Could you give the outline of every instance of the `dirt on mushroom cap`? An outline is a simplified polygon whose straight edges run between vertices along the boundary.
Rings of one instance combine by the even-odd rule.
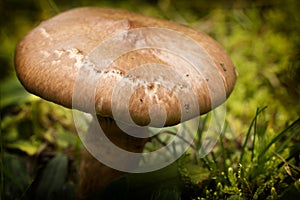
[[[232,90],[235,83],[236,76],[234,67],[230,59],[222,47],[215,41],[205,34],[175,23],[121,10],[96,8],[76,8],[60,14],[43,22],[26,35],[22,41],[17,45],[15,60],[17,74],[20,80],[27,90],[45,99],[72,109],[73,94],[76,81],[78,82],[78,75],[83,68],[87,69],[88,74],[86,78],[98,77],[94,97],[95,108],[97,113],[104,116],[113,117],[114,113],[119,113],[118,120],[122,120],[122,113],[128,112],[134,123],[145,126],[151,122],[150,112],[153,105],[158,105],[157,109],[153,111],[155,117],[159,117],[161,113],[166,115],[165,125],[172,125],[207,112],[226,100]],[[134,45],[141,45],[129,33],[137,33],[132,31],[144,28],[153,28],[153,27],[171,30],[194,41],[204,52],[199,52],[199,59],[203,58],[209,61],[203,63],[210,66],[202,66],[201,69],[207,68],[206,72],[199,73],[192,65],[190,61],[186,60],[175,53],[153,48],[142,49],[130,51],[118,57],[104,69],[98,68],[99,64],[91,61],[91,55],[96,55],[97,49],[105,41],[117,36],[125,40],[132,41]],[[81,98],[76,109],[87,110],[86,106],[90,99],[85,99],[85,88],[89,86],[89,81],[84,80],[80,86]],[[112,98],[115,91],[123,98],[131,91],[128,104],[114,103]],[[147,74],[156,66],[165,71],[165,75],[161,74],[156,78],[148,79]],[[175,48],[189,48],[181,41],[176,41]],[[116,90],[116,86],[121,82],[132,89],[123,88]],[[215,98],[211,98],[212,93],[219,90],[225,91]],[[117,46],[107,46],[106,52],[114,52]],[[148,37],[150,32],[142,31],[142,35],[134,37]],[[193,106],[193,96],[197,97],[197,105]],[[180,102],[180,98],[186,98],[188,103]],[[183,120],[182,110],[188,111]],[[144,71],[135,69],[141,65]],[[186,93],[181,89],[185,87],[189,89]],[[167,37],[161,33],[158,38]],[[160,83],[163,79],[168,85]],[[124,121],[128,122],[128,115]],[[188,91],[194,94],[189,95]],[[125,38],[123,33],[127,33]]]

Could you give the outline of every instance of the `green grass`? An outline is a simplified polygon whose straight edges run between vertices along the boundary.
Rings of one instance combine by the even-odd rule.
[[[193,145],[199,148],[192,148],[183,156],[177,161],[171,165],[158,171],[141,174],[129,174],[122,177],[108,186],[105,190],[100,193],[93,196],[96,200],[99,197],[118,199],[152,199],[246,199],[290,199],[300,195],[300,176],[299,153],[300,133],[300,118],[292,123],[278,133],[274,132],[272,125],[272,121],[262,119],[267,109],[265,107],[261,109],[257,109],[255,116],[249,126],[247,134],[239,144],[237,141],[226,139],[226,126],[220,136],[219,142],[211,152],[203,158],[199,157],[201,145]],[[204,116],[202,125],[198,131],[198,138],[201,138],[209,124],[208,116]]]
[[[300,195],[300,163],[299,159],[300,129],[300,118],[279,131],[274,131],[274,119],[266,119],[268,108],[257,109],[255,116],[248,126],[247,134],[240,139],[230,139],[231,130],[225,125],[219,138],[219,142],[208,155],[202,158],[200,156],[201,140],[210,122],[209,114],[201,118],[195,145],[188,152],[172,165],[157,171],[141,174],[129,174],[122,177],[108,186],[105,190],[94,195],[95,199],[107,195],[111,198],[119,199],[120,195],[126,199],[146,199],[150,197],[154,199],[289,199],[296,195]],[[76,186],[78,181],[77,172],[80,158],[79,153],[81,146],[76,135],[67,132],[73,129],[73,124],[57,124],[57,120],[61,122],[68,118],[68,112],[64,113],[65,109],[58,108],[53,104],[36,100],[19,106],[14,106],[15,113],[7,113],[2,124],[2,131],[7,134],[2,135],[2,148],[1,187],[3,199],[30,199],[42,195],[49,199],[72,199],[76,194]],[[12,127],[18,129],[20,125],[24,133],[33,131],[35,133],[28,138],[26,145],[19,142],[23,138],[28,136],[9,134]],[[33,114],[21,114],[25,112],[37,112],[39,116],[45,116],[45,119],[35,118]],[[53,124],[46,127],[33,124],[45,124]],[[52,139],[47,133],[52,130]],[[26,147],[32,147],[34,151],[29,151]],[[52,113],[52,106],[57,109]],[[8,120],[15,120],[10,124]],[[36,121],[43,120],[43,123]],[[46,193],[44,188],[48,188]],[[20,145],[11,145],[16,143]]]
[[[278,133],[274,132],[271,121],[258,119],[265,114],[266,107],[257,110],[256,114],[249,126],[247,134],[241,144],[234,141],[226,139],[226,132],[221,134],[219,147],[216,147],[214,151],[200,161],[198,165],[193,165],[193,170],[186,170],[187,174],[184,174],[188,181],[188,190],[187,195],[194,194],[188,198],[191,199],[247,199],[286,199],[291,196],[300,196],[300,178],[299,155],[300,129],[300,119],[295,121]],[[203,167],[209,171],[209,176],[201,180],[193,178],[193,172],[197,175],[197,171],[201,171]]]

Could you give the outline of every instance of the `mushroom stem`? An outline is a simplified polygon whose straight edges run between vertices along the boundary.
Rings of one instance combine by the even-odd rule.
[[[79,176],[80,176],[78,192],[81,199],[87,198],[94,193],[98,192],[105,188],[110,182],[119,177],[125,173],[109,167],[95,159],[86,149],[83,154],[83,158],[81,163]],[[129,135],[121,130],[113,119],[99,116],[97,116],[97,120],[89,127],[89,132],[96,128],[93,126],[101,126],[101,128],[110,141],[119,147],[127,151],[138,153],[142,152],[146,143],[149,140],[146,138],[137,138]],[[132,159],[122,158],[124,165],[136,166],[140,163],[137,160],[136,163],[132,163]],[[126,163],[126,160],[128,160],[131,163]],[[117,156],[112,154],[111,156]],[[119,157],[115,159],[120,159]]]

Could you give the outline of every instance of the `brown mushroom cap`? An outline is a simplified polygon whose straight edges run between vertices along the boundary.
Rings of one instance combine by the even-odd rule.
[[[175,31],[195,41],[204,52],[199,52],[199,59],[209,59],[209,65],[200,68],[205,69],[203,73],[189,67],[191,63],[171,53],[160,49],[148,48],[141,50],[134,50],[121,55],[105,69],[98,68],[93,70],[94,75],[98,75],[95,97],[95,111],[102,116],[114,118],[114,114],[118,113],[118,120],[122,121],[122,114],[127,110],[135,124],[146,125],[150,123],[151,119],[160,119],[159,115],[163,112],[167,115],[163,125],[172,125],[207,112],[225,101],[231,92],[235,83],[236,75],[234,66],[227,54],[219,44],[207,35],[182,25],[130,12],[114,9],[88,8],[71,9],[41,23],[24,37],[17,47],[15,57],[15,64],[18,77],[28,91],[45,99],[72,109],[73,94],[79,71],[83,68],[92,68],[98,65],[91,60],[86,65],[86,58],[93,54],[102,43],[116,35],[140,28],[156,27]],[[89,102],[84,99],[87,83],[75,87],[81,87],[82,97],[75,108],[86,111],[85,105]],[[192,100],[188,100],[190,95],[197,98],[197,105],[193,106]],[[187,117],[182,118],[182,104],[188,113]],[[184,87],[191,89],[194,94],[184,93]],[[168,83],[168,87],[160,83],[161,79]],[[183,48],[187,48],[181,41],[176,41]],[[128,99],[128,104],[123,103],[121,99]],[[116,94],[120,95],[118,100],[113,100]],[[179,102],[186,98],[188,103]],[[138,65],[143,67],[135,70]],[[160,122],[153,122],[154,126]],[[157,78],[155,73],[159,74]]]

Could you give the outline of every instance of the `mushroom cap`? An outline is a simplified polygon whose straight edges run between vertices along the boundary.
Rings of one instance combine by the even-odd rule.
[[[182,25],[122,10],[86,7],[73,9],[59,14],[41,23],[24,37],[18,44],[15,54],[15,66],[18,78],[28,91],[45,99],[69,108],[73,108],[87,112],[94,112],[104,117],[110,117],[116,120],[140,125],[163,126],[173,125],[207,112],[224,102],[233,89],[236,78],[235,69],[232,62],[224,50],[217,42],[207,35]]]

